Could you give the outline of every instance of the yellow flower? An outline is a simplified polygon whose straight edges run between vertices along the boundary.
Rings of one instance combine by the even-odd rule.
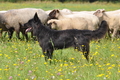
[[[105,74],[100,74],[98,75],[97,76],[97,77],[101,77]]]
[[[27,61],[30,62],[30,60]]]
[[[62,71],[62,69],[57,70],[60,71]]]
[[[90,64],[91,67],[93,64]]]
[[[68,66],[68,64],[64,64],[64,66]]]
[[[44,62],[44,64],[47,64],[47,62]]]
[[[74,60],[74,58],[70,58],[73,60]]]
[[[111,57],[112,57],[116,55],[112,54]]]
[[[13,64],[15,66],[18,64]]]
[[[113,64],[112,67],[115,67],[115,64]]]
[[[3,55],[1,54],[0,54],[1,57]]]
[[[17,75],[20,76],[20,74]]]
[[[40,56],[43,57],[44,57],[44,55]]]
[[[110,63],[105,64],[108,65],[110,65]]]
[[[112,69],[112,67],[108,67],[108,69]]]
[[[64,64],[60,64],[60,67],[64,66],[62,65]]]

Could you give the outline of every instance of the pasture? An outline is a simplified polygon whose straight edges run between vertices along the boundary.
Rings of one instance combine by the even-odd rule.
[[[90,62],[88,63],[82,54],[82,53],[77,51],[72,48],[70,48],[59,50],[54,51],[52,63],[51,65],[47,62],[44,61],[44,56],[40,47],[37,41],[30,40],[27,42],[24,40],[21,41],[16,38],[15,33],[12,39],[12,40],[8,42],[8,38],[7,37],[3,38],[0,38],[0,80],[120,80],[120,38],[118,38],[113,41],[112,42],[109,38],[105,39],[101,39],[100,43],[99,43],[95,41],[91,41],[90,46]],[[16,3],[9,3],[7,2],[3,3],[4,2],[0,3],[0,10],[7,10],[21,8],[28,8],[26,7],[33,8],[40,8],[44,10],[60,9],[67,8],[74,11],[94,11],[94,10],[103,8],[109,11],[120,9],[119,8],[120,3],[113,4],[113,3],[93,3],[92,4],[88,3],[65,3],[63,4],[58,2],[52,3],[54,2],[28,2],[22,3],[24,2]]]

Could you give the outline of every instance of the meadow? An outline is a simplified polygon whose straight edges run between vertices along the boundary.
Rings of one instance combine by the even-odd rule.
[[[77,51],[72,48],[70,48],[59,50],[54,51],[52,62],[52,64],[49,64],[49,62],[45,62],[44,57],[44,56],[40,47],[39,46],[38,42],[31,39],[27,42],[24,40],[21,41],[16,38],[15,33],[11,41],[8,41],[7,35],[5,38],[0,38],[0,80],[120,80],[120,38],[118,38],[113,41],[112,41],[108,38],[106,39],[104,38],[99,41],[101,42],[91,41],[90,46],[90,62],[87,62],[82,53]],[[112,4],[114,3],[98,3],[98,2],[90,4],[90,3],[72,3],[46,2],[27,2],[13,3],[3,2],[1,3],[0,4],[0,10],[6,10],[22,8],[30,7],[35,8],[40,8],[44,10],[60,9],[67,8],[71,10],[78,11],[83,11],[81,10],[88,11],[93,11],[97,9],[103,8],[109,11],[120,9],[119,8],[120,3]]]

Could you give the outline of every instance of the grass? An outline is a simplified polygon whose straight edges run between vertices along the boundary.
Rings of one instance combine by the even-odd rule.
[[[16,3],[2,2],[0,4],[0,10],[6,10],[13,9],[24,8],[28,8],[28,7],[32,8],[30,7],[35,8],[40,8],[44,10],[60,9],[68,8],[68,9],[76,11],[87,11],[85,10],[90,11],[92,11],[93,9],[93,11],[97,9],[103,9],[103,8],[107,10],[108,11],[120,9],[119,8],[120,3],[112,4],[114,3],[105,3],[107,2],[102,3],[98,2],[100,3],[96,2],[97,3],[79,3],[81,2],[73,3],[74,2],[67,3],[53,2],[43,2],[37,1],[33,1],[31,2],[26,2],[22,3],[24,2]]]
[[[95,41],[91,41],[90,46],[90,62],[88,63],[84,57],[81,52],[76,51],[72,48],[70,48],[59,50],[54,51],[52,63],[51,65],[47,62],[44,61],[44,56],[40,47],[37,41],[36,42],[31,40],[28,42],[18,40],[15,35],[14,35],[11,41],[8,42],[8,38],[0,38],[0,64],[1,62],[0,69],[0,80],[119,80],[120,78],[120,51],[120,40],[119,38],[113,41],[112,41],[108,39],[101,39],[101,42],[99,43]],[[60,8],[60,9],[64,8],[68,8],[72,10],[95,10],[99,8],[104,8],[108,10],[114,10],[119,9],[118,4],[120,3],[115,4],[109,3],[104,3],[104,5],[103,5],[96,3],[91,4],[89,3],[64,3],[64,4],[56,2],[55,4],[52,4],[52,2],[44,2],[40,3],[36,2],[16,3],[11,3],[5,2],[7,3],[1,3],[0,6],[0,10],[6,10],[19,8],[30,7],[41,8],[45,10],[48,10],[56,8]],[[50,6],[46,6],[47,3]]]

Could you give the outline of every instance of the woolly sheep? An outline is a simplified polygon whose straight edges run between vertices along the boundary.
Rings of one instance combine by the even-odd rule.
[[[120,13],[117,14],[113,13],[114,14],[106,12],[105,11],[104,9],[100,9],[98,10],[93,14],[96,15],[102,22],[102,20],[106,20],[109,26],[109,29],[112,30],[113,30],[112,38],[114,38],[119,30],[120,30]]]
[[[40,18],[42,23],[45,24],[46,24],[46,23],[48,19],[48,15],[45,13],[46,12],[41,9],[29,8],[24,8],[22,9],[16,9],[10,10],[5,13],[2,14],[4,15],[0,15],[0,19],[3,19],[1,20],[5,23],[4,24],[6,27],[8,29],[12,27],[14,28],[17,34],[17,36],[20,40],[19,34],[20,30],[20,26],[19,24],[20,22],[23,27],[24,23],[26,23],[29,19],[33,18],[34,15],[37,11],[39,18]]]
[[[87,21],[81,18],[81,21],[79,18],[73,19],[75,18],[66,18],[64,19],[59,19],[61,20],[53,19],[50,20],[46,23],[49,24],[52,29],[61,30],[72,29],[76,29],[85,30],[86,29],[87,30],[88,29],[88,25],[83,23],[87,23]]]
[[[95,16],[93,17],[88,16],[88,17],[83,17],[83,16],[81,16],[80,14],[69,14],[69,15],[65,15],[61,13],[59,10],[54,10],[50,12],[49,16],[50,16],[50,18],[55,19],[56,17],[57,19],[62,19],[63,17],[69,17],[69,18],[76,17],[76,18],[84,18],[87,21],[89,27],[91,27],[91,30],[94,30],[98,28],[98,23],[99,23],[99,21],[98,18]],[[97,18],[98,22],[95,23],[94,21],[95,21],[95,19],[94,20],[93,19],[95,17]],[[85,16],[85,15],[84,15]],[[89,18],[88,17],[89,17]],[[97,27],[96,27],[97,26]]]
[[[68,18],[70,19],[73,20],[73,21],[70,21],[68,23],[70,23],[76,25],[76,23],[80,23],[80,24],[87,24],[88,25],[88,28],[87,29],[89,28],[90,30],[95,30],[95,28],[92,23],[91,20],[88,19],[86,19],[82,17],[79,17],[75,15],[65,15],[61,13],[59,10],[54,10],[49,13],[49,15],[51,19],[58,19],[59,20]],[[84,27],[84,26],[80,26],[78,25],[80,27]],[[79,19],[79,21],[78,20],[76,21],[76,19]],[[83,22],[82,20],[84,20]],[[73,23],[74,21],[75,23]],[[85,22],[85,21],[87,21]],[[76,21],[76,22],[75,21]],[[65,24],[65,23],[64,23]],[[91,29],[90,29],[91,28]]]

